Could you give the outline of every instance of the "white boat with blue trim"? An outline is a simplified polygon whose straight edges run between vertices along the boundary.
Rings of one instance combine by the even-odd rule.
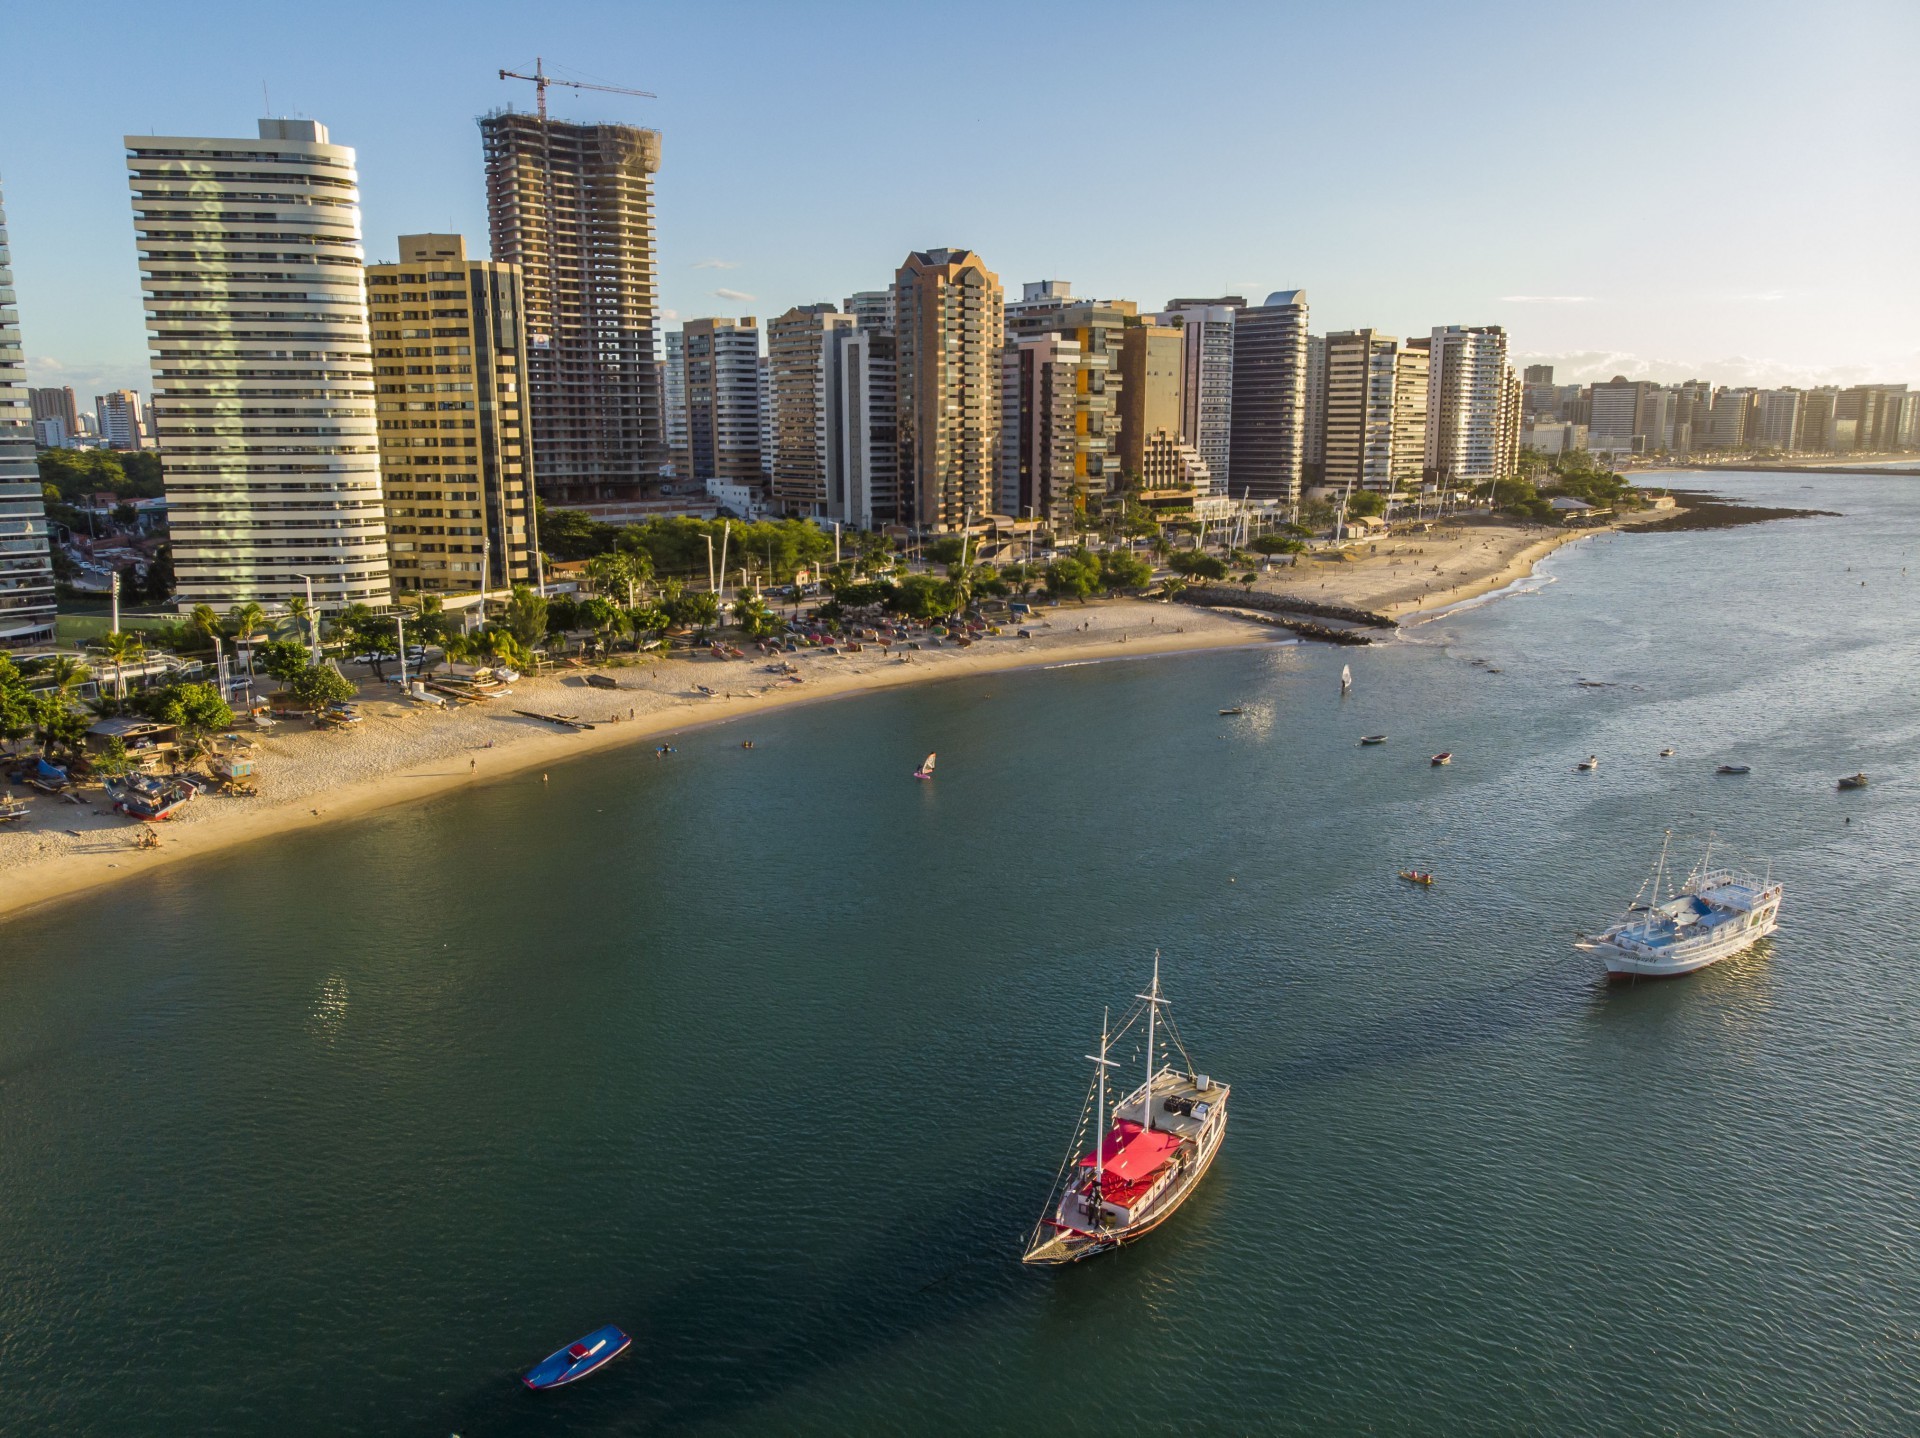
[[[1610,978],[1624,980],[1671,977],[1692,973],[1740,953],[1775,931],[1784,888],[1769,875],[1712,866],[1712,835],[1700,861],[1674,889],[1667,863],[1672,834],[1669,830],[1652,873],[1623,920],[1599,934],[1582,938],[1574,947],[1603,957]]]

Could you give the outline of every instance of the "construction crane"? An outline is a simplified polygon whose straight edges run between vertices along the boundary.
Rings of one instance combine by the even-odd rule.
[[[544,72],[542,58],[537,56],[535,72],[528,74],[502,69],[497,73],[500,79],[515,79],[533,82],[536,86],[537,114],[543,125],[547,119],[547,90],[550,85],[559,85],[581,90],[599,91],[645,98],[659,98],[653,92],[614,86],[573,81],[551,77]]]

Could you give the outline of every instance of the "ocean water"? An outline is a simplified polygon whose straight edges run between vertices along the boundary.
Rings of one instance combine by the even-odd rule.
[[[1713,475],[1718,490],[1842,513],[1717,532],[1602,537],[1560,551],[1524,592],[1442,616],[1366,652],[1297,645],[957,680],[685,734],[667,761],[636,748],[183,867],[0,928],[0,1431],[8,1434],[1217,1433],[1885,1434],[1920,1430],[1920,710],[1920,490],[1899,479]],[[1102,1006],[1127,1004],[1158,951],[1189,1050],[1235,1089],[1226,1148],[1196,1197],[1146,1242],[1071,1270],[1029,1272],[1017,1260],[1079,1113]],[[1570,939],[1624,909],[1669,827],[1771,863],[1788,895],[1776,939],[1693,980],[1610,990]],[[534,1396],[515,1376],[562,1341],[610,1321],[634,1334],[631,1351],[578,1389]],[[1396,881],[1410,864],[1438,871],[1431,891]],[[932,784],[909,777],[929,748],[942,756]]]

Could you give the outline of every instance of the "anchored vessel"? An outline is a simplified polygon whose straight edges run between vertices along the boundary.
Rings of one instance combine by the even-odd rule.
[[[1576,943],[1576,948],[1602,955],[1612,979],[1671,977],[1691,973],[1741,952],[1776,929],[1783,885],[1765,877],[1712,866],[1712,835],[1700,861],[1675,890],[1666,864],[1672,835],[1669,831],[1652,873],[1622,922]],[[1663,887],[1670,891],[1663,901]]]
[[[1229,1087],[1196,1070],[1168,1014],[1158,983],[1159,956],[1156,952],[1152,986],[1115,1032],[1105,1018],[1092,1082],[1082,1119],[1046,1209],[1032,1233],[1023,1261],[1047,1265],[1065,1264],[1103,1253],[1142,1236],[1166,1220],[1195,1189],[1218,1151],[1226,1127]],[[1109,1052],[1144,1017],[1146,1030],[1145,1081],[1109,1110],[1108,1070],[1119,1066]],[[1186,1066],[1184,1070],[1162,1062],[1155,1046],[1164,1037]],[[1088,1117],[1098,1140],[1086,1147]]]

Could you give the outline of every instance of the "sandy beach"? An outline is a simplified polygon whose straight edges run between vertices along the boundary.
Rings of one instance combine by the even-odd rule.
[[[112,811],[96,784],[80,792],[77,803],[34,793],[29,821],[0,831],[0,916],[68,897],[137,874],[271,835],[424,799],[463,784],[540,780],[544,769],[573,757],[810,702],[920,682],[1034,666],[1271,643],[1291,637],[1233,615],[1152,601],[1116,600],[1054,606],[1026,640],[1009,635],[972,646],[921,650],[906,661],[870,648],[856,654],[791,656],[802,673],[798,684],[766,671],[767,660],[673,659],[606,669],[619,689],[590,688],[579,670],[519,680],[511,696],[446,712],[401,702],[392,686],[367,680],[360,685],[364,723],[322,731],[294,719],[257,738],[258,796],[203,795],[162,826],[157,850],[134,847],[141,826]],[[1258,589],[1407,618],[1507,586],[1561,545],[1596,532],[1478,522],[1364,544],[1347,559],[1311,557],[1262,577]],[[571,732],[513,712],[520,709],[576,716],[598,727]],[[709,699],[695,685],[719,691]]]
[[[121,878],[286,831],[424,799],[463,784],[540,780],[544,769],[580,755],[772,711],[777,708],[909,684],[1033,666],[1268,643],[1288,637],[1230,617],[1161,602],[1122,600],[1055,607],[1032,628],[1033,638],[987,638],[968,648],[924,649],[905,660],[868,648],[857,654],[802,653],[790,656],[802,674],[798,684],[766,671],[767,660],[676,659],[599,670],[617,679],[616,691],[589,687],[579,670],[517,681],[510,696],[445,712],[399,701],[391,684],[361,683],[362,724],[320,730],[292,719],[257,737],[258,796],[203,795],[157,829],[159,849],[134,847],[142,826],[113,811],[96,783],[81,791],[78,804],[35,793],[28,822],[0,831],[0,916],[79,894]],[[573,732],[514,712],[518,709],[572,715],[598,727]],[[693,686],[717,690],[710,699]]]

